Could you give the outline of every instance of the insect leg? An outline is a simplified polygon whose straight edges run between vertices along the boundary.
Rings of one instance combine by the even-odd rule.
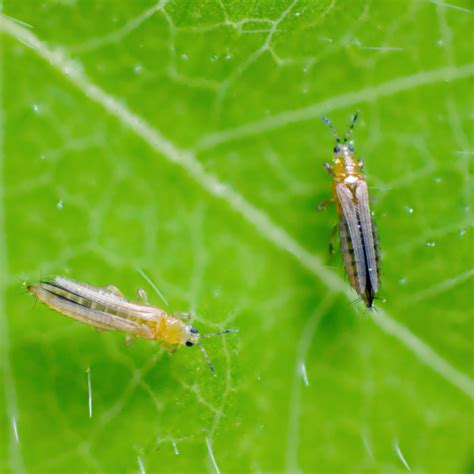
[[[142,288],[138,288],[137,293],[137,299],[142,303],[147,306],[150,306],[148,300],[147,294],[145,290]]]
[[[136,338],[136,337],[128,333],[125,336],[125,344],[127,347],[131,346],[134,342]]]
[[[318,211],[322,211],[326,209],[328,205],[332,204],[334,202],[334,198],[332,197],[330,197],[320,202],[316,207],[316,208]]]
[[[323,165],[325,168],[327,172],[330,176],[332,176],[334,175],[334,171],[332,165],[327,162],[324,162]]]
[[[162,348],[167,352],[171,354],[171,353],[175,353],[179,347],[175,344],[161,343]]]
[[[192,317],[191,313],[185,312],[174,312],[172,316],[177,318],[180,319],[185,322],[189,322],[192,318]]]
[[[107,291],[113,294],[122,298],[124,297],[122,293],[118,288],[113,285],[107,285],[105,288]]]

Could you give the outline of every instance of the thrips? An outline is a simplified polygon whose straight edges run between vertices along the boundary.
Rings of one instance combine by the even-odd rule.
[[[215,375],[213,366],[200,340],[204,338],[212,337],[237,331],[229,329],[210,334],[200,334],[196,328],[186,323],[190,316],[188,313],[177,313],[169,314],[162,309],[148,305],[145,291],[141,289],[137,292],[141,303],[134,303],[127,300],[115,286],[109,286],[102,288],[74,281],[67,278],[57,276],[49,281],[42,281],[36,284],[28,285],[27,289],[41,301],[53,309],[67,316],[101,330],[112,331],[122,331],[129,335],[151,340],[158,340],[168,352],[174,352],[181,346],[190,346],[197,345],[205,358],[211,370]]]
[[[325,117],[321,118],[334,133],[337,142],[334,148],[332,164],[324,163],[325,168],[333,178],[333,196],[331,200],[335,200],[339,217],[339,221],[334,230],[333,236],[338,227],[345,270],[351,285],[363,300],[368,308],[372,308],[374,300],[379,290],[381,257],[376,226],[370,209],[367,183],[362,172],[363,162],[356,159],[354,151],[353,142],[349,140],[358,116],[358,111],[354,117],[348,131],[342,141],[331,122]],[[320,205],[321,209],[329,201],[326,201]]]

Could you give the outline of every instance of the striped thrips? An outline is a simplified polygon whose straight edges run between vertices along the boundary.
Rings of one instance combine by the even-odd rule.
[[[355,157],[353,142],[349,140],[358,116],[358,111],[354,117],[348,131],[342,141],[331,122],[325,117],[321,118],[334,133],[337,142],[334,148],[332,164],[324,163],[325,168],[333,178],[333,196],[331,200],[335,200],[339,218],[338,224],[341,248],[346,273],[352,286],[365,303],[368,308],[372,308],[374,300],[379,290],[380,284],[380,271],[381,259],[378,236],[376,226],[370,210],[368,188],[365,178],[362,172],[363,163]]]
[[[133,336],[159,341],[166,351],[174,352],[181,346],[198,346],[207,362],[211,371],[215,374],[213,366],[205,350],[199,340],[237,331],[232,329],[224,330],[210,334],[200,334],[197,329],[187,323],[190,317],[189,313],[175,313],[169,314],[164,310],[148,304],[146,293],[143,289],[138,289],[139,304],[127,300],[115,286],[98,287],[57,276],[50,280],[28,285],[27,289],[46,305],[62,314],[101,330],[110,331],[121,331]]]

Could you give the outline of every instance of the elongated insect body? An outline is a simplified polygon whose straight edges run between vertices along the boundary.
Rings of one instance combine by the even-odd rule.
[[[37,284],[28,285],[27,289],[41,301],[53,309],[67,316],[101,330],[112,331],[121,331],[133,336],[159,341],[168,352],[175,352],[178,347],[198,345],[213,373],[214,369],[204,349],[200,343],[200,339],[237,331],[235,330],[225,330],[211,334],[200,334],[196,328],[183,321],[190,316],[186,313],[177,313],[169,314],[162,309],[150,306],[146,300],[146,294],[143,289],[138,291],[143,303],[134,303],[129,301],[113,286],[102,288],[78,282],[62,277],[56,277],[49,281],[43,281]]]
[[[351,285],[361,297],[368,308],[372,307],[380,285],[380,252],[377,231],[370,209],[367,183],[362,172],[363,163],[356,159],[354,152],[353,143],[349,139],[358,116],[357,112],[348,131],[342,141],[328,119],[323,116],[323,120],[335,134],[337,143],[334,149],[332,165],[325,163],[326,168],[333,178],[333,198],[336,202],[337,209],[339,216],[339,234],[345,270]]]

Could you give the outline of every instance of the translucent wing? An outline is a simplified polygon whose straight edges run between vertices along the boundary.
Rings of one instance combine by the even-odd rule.
[[[355,206],[351,190],[343,184],[336,185],[336,194],[342,210],[343,216],[341,223],[340,232],[344,232],[344,226],[346,226],[351,241],[347,243],[348,247],[353,249],[353,259],[355,263],[355,271],[352,279],[346,264],[346,270],[353,286],[360,294],[364,293],[366,286],[366,281],[367,273],[363,243],[359,222],[359,218],[356,206]],[[345,247],[342,239],[343,234],[341,234],[341,248]],[[344,256],[345,264],[348,256]]]
[[[340,247],[343,258],[345,270],[348,278],[353,288],[354,288],[359,292],[358,288],[357,271],[356,267],[351,239],[347,222],[343,214],[338,224],[339,230],[340,243]]]
[[[50,284],[56,286],[88,300],[93,301],[99,306],[105,306],[111,310],[124,315],[128,314],[131,319],[140,319],[153,321],[163,312],[157,308],[133,303],[122,296],[105,288],[97,287],[83,283],[78,282],[62,277],[56,277]]]
[[[154,335],[152,329],[146,324],[129,317],[128,312],[124,315],[118,312],[114,315],[112,307],[104,306],[94,300],[90,300],[73,292],[50,283],[45,283],[30,286],[29,290],[33,292],[38,298],[41,301],[53,309],[67,316],[94,327],[103,330],[118,330],[133,334],[148,339],[153,339]]]
[[[377,249],[374,237],[374,229],[372,223],[372,217],[370,211],[367,183],[364,181],[360,181],[357,185],[355,193],[357,201],[357,207],[360,224],[360,228],[364,245],[367,265],[367,269],[373,291],[376,295],[378,291],[379,283],[379,276],[377,259]]]

